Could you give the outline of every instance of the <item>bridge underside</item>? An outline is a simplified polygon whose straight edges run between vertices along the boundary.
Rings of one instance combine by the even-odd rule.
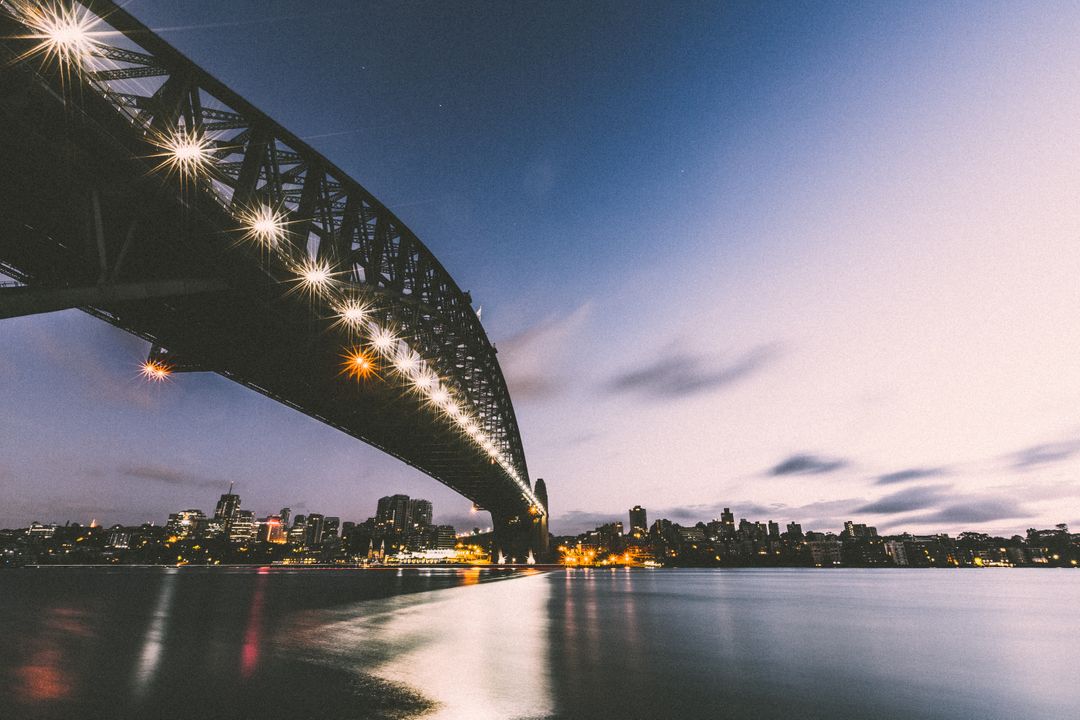
[[[81,112],[25,69],[5,69],[0,80],[0,269],[26,286],[1,289],[8,316],[75,306],[164,348],[183,365],[220,374],[369,443],[431,475],[492,513],[498,527],[517,517],[532,526],[522,489],[505,480],[492,460],[430,408],[423,398],[377,376],[358,380],[341,375],[345,345],[334,318],[323,317],[295,287],[277,281],[235,248],[234,219],[199,193],[177,191],[176,183],[147,170],[145,144],[98,97],[80,97]]]

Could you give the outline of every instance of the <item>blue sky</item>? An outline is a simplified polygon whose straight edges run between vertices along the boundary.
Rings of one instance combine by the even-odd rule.
[[[1080,468],[1080,373],[1076,371],[1080,162],[1074,127],[1080,103],[1079,13],[1069,5],[984,3],[605,3],[323,3],[299,13],[295,2],[132,2],[126,7],[191,58],[330,157],[401,216],[476,300],[509,377],[532,473],[549,481],[555,531],[575,531],[638,504],[681,521],[709,519],[727,504],[743,515],[835,529],[849,516],[895,530],[1013,530],[1080,520],[1075,474]],[[47,518],[130,522],[212,504],[220,488],[233,479],[247,506],[263,514],[285,505],[363,520],[380,495],[401,491],[434,499],[437,516],[460,525],[485,523],[449,490],[344,436],[215,376],[183,376],[160,388],[134,379],[145,344],[77,312],[0,323],[0,405],[10,409],[0,419],[0,526]]]

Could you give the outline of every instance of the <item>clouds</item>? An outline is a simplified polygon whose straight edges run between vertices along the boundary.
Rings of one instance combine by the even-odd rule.
[[[776,358],[779,353],[779,346],[775,344],[757,346],[728,364],[720,364],[708,357],[683,351],[672,354],[664,354],[655,362],[643,368],[616,375],[607,384],[607,390],[612,393],[632,392],[655,399],[676,399],[717,389],[734,384],[755,373]]]
[[[889,473],[878,476],[875,480],[876,484],[882,485],[895,484],[912,480],[936,477],[944,475],[948,472],[945,468],[937,467],[915,467]]]
[[[977,497],[960,502],[949,504],[932,513],[913,518],[911,522],[924,523],[956,524],[969,523],[980,523],[1011,518],[1020,518],[1029,517],[1029,512],[1020,504],[1000,498],[982,497]]]
[[[1022,471],[1041,467],[1061,462],[1070,459],[1080,451],[1080,440],[1073,439],[1066,441],[1039,444],[1022,449],[1009,456],[1013,469]]]
[[[774,476],[817,474],[829,473],[842,468],[848,464],[846,460],[835,458],[823,457],[810,454],[796,454],[787,458],[769,470],[769,475]]]
[[[940,502],[943,498],[943,493],[951,486],[945,485],[933,485],[916,487],[903,490],[887,495],[880,499],[855,509],[855,512],[886,514],[903,513],[932,507]]]
[[[162,483],[173,486],[215,489],[221,488],[223,493],[226,483],[219,479],[214,479],[195,476],[163,466],[143,465],[120,468],[120,474],[127,478]]]
[[[499,345],[499,363],[507,382],[508,387],[515,402],[543,401],[559,395],[566,389],[571,373],[563,367],[565,357],[568,356],[576,337],[587,321],[592,311],[592,303],[586,302],[566,316],[548,319],[514,336],[502,341]]]

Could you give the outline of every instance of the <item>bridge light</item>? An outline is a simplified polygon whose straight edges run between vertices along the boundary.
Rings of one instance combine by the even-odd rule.
[[[468,422],[463,428],[465,432],[471,436],[476,436],[480,431],[479,426],[474,422]]]
[[[180,174],[182,178],[188,178],[206,171],[210,162],[210,142],[203,134],[183,128],[179,128],[174,131],[152,141],[164,151],[158,155],[164,159],[155,169],[165,169]]]
[[[418,391],[425,392],[431,390],[431,388],[437,385],[438,381],[437,377],[431,372],[427,370],[420,372],[413,378],[413,384]]]
[[[385,354],[398,343],[398,338],[385,328],[380,327],[376,327],[371,333],[370,338],[372,345],[381,352]]]
[[[440,407],[446,407],[451,401],[451,397],[449,392],[442,386],[436,386],[430,393],[430,401]]]
[[[85,10],[55,5],[51,7],[27,7],[24,11],[23,21],[36,32],[28,38],[39,40],[38,45],[26,55],[42,54],[46,60],[57,59],[62,65],[81,67],[94,50],[95,42],[91,37],[90,29],[97,21]]]
[[[330,283],[332,276],[329,267],[324,263],[309,261],[300,267],[297,272],[302,287],[311,292],[313,292],[326,286]]]
[[[460,407],[457,403],[451,401],[446,404],[445,409],[448,414],[453,418],[457,418],[461,415],[462,411]]]
[[[349,377],[358,381],[364,380],[375,374],[376,368],[373,359],[360,348],[355,347],[343,354],[342,372]]]
[[[252,211],[244,213],[241,218],[247,229],[246,237],[262,245],[271,246],[275,244],[284,237],[285,225],[285,215],[266,205],[262,205]]]
[[[416,354],[407,350],[398,354],[394,360],[394,365],[399,372],[405,375],[411,376],[420,368],[420,359]]]
[[[141,365],[140,374],[147,380],[153,382],[164,382],[172,373],[171,368],[165,364],[154,360],[148,360]]]
[[[337,306],[336,311],[340,322],[353,330],[359,330],[362,328],[368,312],[368,307],[356,300],[350,300]]]

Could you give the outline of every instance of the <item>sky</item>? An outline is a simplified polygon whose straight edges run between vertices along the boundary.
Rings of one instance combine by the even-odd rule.
[[[479,304],[511,390],[531,474],[548,482],[553,532],[570,534],[625,515],[633,504],[683,524],[710,520],[728,506],[739,516],[837,531],[846,518],[875,525],[883,532],[980,530],[1008,535],[1064,522],[1080,527],[1080,190],[1080,6],[1060,3],[501,2],[313,3],[189,0],[178,4],[133,0],[125,7],[193,60],[348,171],[408,224]],[[436,520],[465,528],[489,524],[448,488],[349,437],[215,375],[184,375],[151,387],[136,377],[147,344],[77,311],[0,321],[0,528],[42,520],[142,523],[190,506],[210,510],[229,482],[258,515],[284,507],[361,521],[374,513],[376,498],[399,491],[433,500]]]

